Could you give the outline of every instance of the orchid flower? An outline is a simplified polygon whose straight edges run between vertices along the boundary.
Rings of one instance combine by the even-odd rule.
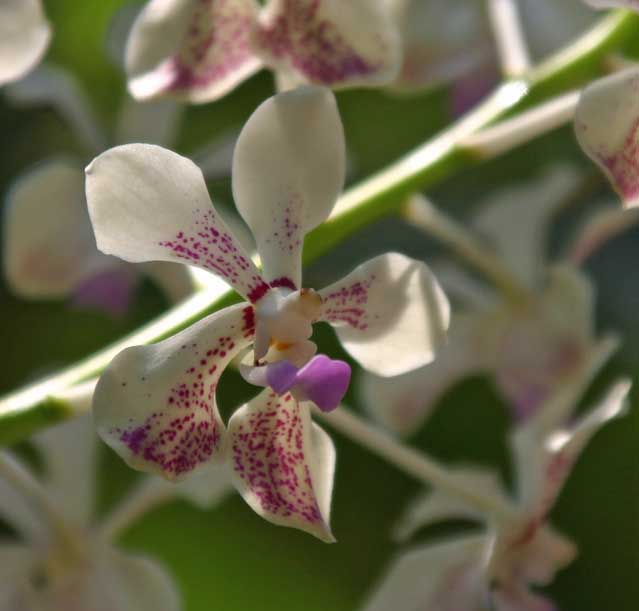
[[[368,374],[362,375],[360,389],[363,402],[378,421],[397,433],[410,434],[420,427],[444,393],[460,379],[477,374],[489,374],[511,409],[513,422],[524,423],[556,389],[581,373],[599,344],[595,335],[593,318],[594,292],[589,280],[575,265],[606,239],[634,222],[628,214],[619,220],[619,213],[604,223],[600,217],[585,226],[575,241],[568,261],[551,264],[545,261],[546,236],[552,213],[575,190],[580,175],[566,166],[551,171],[530,185],[519,186],[492,196],[472,222],[477,233],[488,239],[487,253],[494,252],[507,269],[528,290],[524,296],[514,299],[495,292],[460,268],[449,263],[437,272],[450,294],[458,297],[460,308],[454,315],[448,342],[432,364],[391,379]],[[611,351],[615,343],[610,337],[606,342]]]
[[[41,0],[4,0],[0,5],[0,86],[12,82],[21,78],[33,69],[41,60],[49,44],[51,36],[51,30],[44,14]]]
[[[359,0],[345,4],[336,0],[270,0],[262,8],[257,0],[207,0],[195,3],[188,0],[151,0],[137,19],[129,40],[126,60],[130,92],[141,100],[171,93],[195,103],[209,102],[223,96],[264,66],[272,68],[281,80],[290,84],[309,83],[334,87],[383,84],[393,80],[399,66],[398,34],[383,0]]]
[[[625,207],[639,207],[639,68],[632,68],[594,82],[583,91],[575,117],[575,125],[578,141],[584,151],[603,171],[622,200]]]
[[[182,262],[201,267],[227,281],[247,302],[217,312],[159,344],[129,348],[116,357],[100,379],[93,402],[99,435],[131,466],[175,480],[212,461],[228,460],[232,466],[234,483],[250,506],[271,522],[299,528],[331,541],[328,519],[335,456],[331,439],[310,420],[310,402],[326,412],[337,406],[348,385],[351,370],[346,363],[315,354],[316,346],[310,339],[313,322],[330,322],[347,352],[362,365],[382,375],[398,374],[429,362],[442,341],[449,314],[447,300],[426,265],[398,254],[382,255],[365,263],[340,281],[319,291],[301,287],[301,253],[304,234],[320,224],[329,214],[343,185],[345,166],[345,147],[341,121],[331,91],[310,86],[268,98],[253,114],[241,132],[233,158],[233,191],[238,210],[254,234],[262,264],[261,273],[213,208],[201,172],[190,160],[157,146],[139,144],[117,147],[97,157],[87,169],[87,199],[98,246],[103,252],[134,262],[157,260]],[[215,391],[224,370],[237,355],[252,349],[242,371],[248,382],[269,387],[232,415],[226,433],[216,405]]]
[[[539,411],[537,418],[512,436],[517,482],[516,508],[518,517],[514,519],[491,519],[485,522],[484,531],[427,544],[401,553],[364,607],[365,611],[407,611],[419,608],[438,611],[494,609],[498,611],[552,611],[557,606],[543,594],[531,591],[530,586],[546,586],[552,581],[556,572],[571,563],[577,553],[575,545],[548,525],[548,516],[579,455],[590,439],[602,426],[622,412],[630,383],[618,382],[609,392],[602,402],[585,416],[564,430],[555,429],[559,394]],[[397,534],[405,539],[423,526],[453,518],[485,521],[485,517],[439,491],[434,491],[413,504],[399,524]],[[501,501],[509,498],[495,475],[472,469],[464,469],[455,474],[468,489],[491,494]]]
[[[171,301],[179,301],[193,290],[193,282],[185,267],[165,263],[134,266],[97,252],[87,210],[84,189],[83,161],[71,156],[58,156],[41,163],[17,179],[7,196],[4,224],[4,272],[13,294],[26,299],[57,299],[70,297],[74,305],[102,309],[114,315],[121,315],[126,311],[141,275],[149,276],[165,293]],[[24,79],[8,87],[6,93],[14,104],[21,106],[47,105],[57,111],[73,129],[78,141],[91,157],[104,150],[108,143],[147,142],[167,144],[175,139],[182,109],[170,101],[142,104],[126,101],[123,105],[113,132],[108,136],[96,119],[88,98],[71,74],[59,68],[44,66]],[[230,163],[230,143],[226,136],[204,147],[196,156],[211,179],[229,172]],[[117,42],[112,40],[112,46],[117,47]]]
[[[90,417],[82,416],[76,420],[50,429],[32,439],[43,460],[44,474],[37,476],[19,459],[4,451],[0,456],[0,516],[16,530],[19,540],[7,539],[0,542],[0,610],[5,611],[127,611],[178,611],[181,607],[176,586],[164,567],[153,559],[119,550],[114,544],[114,538],[150,508],[182,496],[200,506],[209,507],[224,495],[229,488],[228,478],[218,469],[205,473],[206,479],[199,488],[209,491],[205,499],[200,489],[171,485],[157,478],[148,477],[134,489],[99,523],[95,522],[94,508],[98,445]]]

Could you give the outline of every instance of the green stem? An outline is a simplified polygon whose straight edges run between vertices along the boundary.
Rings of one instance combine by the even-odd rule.
[[[303,262],[308,263],[328,252],[351,234],[384,216],[396,212],[407,196],[418,190],[424,190],[480,161],[463,150],[460,144],[481,130],[531,105],[565,92],[587,79],[591,79],[605,72],[604,58],[638,34],[639,17],[627,11],[615,11],[603,18],[595,28],[550,59],[518,78],[504,82],[483,104],[438,136],[348,191],[338,200],[330,219],[306,237]],[[117,353],[131,345],[154,342],[171,335],[209,314],[238,299],[232,291],[206,289],[134,333],[75,365],[37,384],[9,395],[0,400],[0,443],[11,443],[27,436],[42,426],[71,416],[75,411],[59,394],[69,387],[97,376]]]

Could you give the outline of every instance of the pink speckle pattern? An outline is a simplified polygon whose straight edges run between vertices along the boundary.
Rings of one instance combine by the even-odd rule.
[[[305,427],[310,426],[310,418],[303,419],[300,406],[289,393],[279,398],[272,390],[266,390],[232,419],[229,432],[231,436],[231,454],[234,471],[246,490],[245,498],[261,515],[277,523],[286,523],[308,529],[325,526],[313,487],[304,439],[307,434]]]
[[[369,293],[377,278],[376,275],[371,275],[366,279],[360,280],[348,285],[339,286],[328,292],[320,292],[323,300],[322,309],[322,319],[334,324],[345,324],[358,331],[366,331],[372,322],[381,318],[369,307]]]
[[[615,187],[624,200],[630,201],[635,200],[639,200],[639,118],[633,124],[625,140],[621,150],[611,155],[599,155],[599,160],[609,173],[612,178]]]
[[[373,62],[361,56],[345,38],[338,25],[322,17],[321,10],[322,0],[279,0],[278,9],[271,12],[269,21],[261,24],[255,37],[257,45],[272,57],[275,62],[285,62],[304,75],[310,82],[330,86],[365,77],[374,73],[381,69],[380,62]],[[380,39],[380,46],[384,45]]]
[[[209,87],[217,81],[221,82],[234,77],[237,73],[241,73],[238,80],[247,72],[256,61],[250,42],[256,15],[254,0],[198,0],[194,8],[192,17],[185,38],[178,54],[172,58],[164,68],[170,74],[168,90],[175,91]]]
[[[286,257],[298,256],[301,251],[303,243],[303,236],[301,218],[301,211],[303,208],[303,204],[299,196],[290,196],[290,203],[278,210],[275,218],[273,218],[273,230],[271,235],[265,238],[264,243],[270,246],[274,246]]]
[[[207,338],[200,346],[196,342],[185,343],[179,346],[179,352],[188,352],[191,363],[160,401],[161,407],[153,409],[140,425],[131,417],[129,427],[115,427],[111,432],[138,461],[152,465],[154,471],[160,469],[168,478],[174,478],[192,470],[200,464],[209,461],[219,449],[223,425],[218,413],[215,400],[215,391],[221,375],[228,363],[243,349],[252,342],[254,334],[254,318],[252,305],[240,310],[222,334]],[[143,395],[145,385],[149,388],[148,398],[152,400],[151,391],[155,381],[151,373],[139,380],[132,381],[130,385],[139,384]],[[127,392],[128,381],[122,381],[121,386],[123,392]],[[162,377],[163,371],[156,371],[158,377]]]
[[[197,208],[194,212],[195,217],[190,229],[178,231],[173,239],[159,242],[159,245],[170,251],[174,257],[189,264],[206,269],[222,278],[239,293],[253,303],[259,300],[269,289],[256,268],[232,234],[227,228],[213,209],[204,211]]]

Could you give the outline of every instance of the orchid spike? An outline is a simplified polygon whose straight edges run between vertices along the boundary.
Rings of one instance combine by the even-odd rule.
[[[20,540],[0,541],[0,609],[45,609],[49,611],[67,611],[74,609],[97,611],[179,611],[182,607],[173,579],[162,565],[150,558],[117,549],[114,538],[143,514],[159,504],[183,497],[203,507],[212,506],[230,487],[225,473],[205,472],[206,481],[199,487],[214,491],[206,498],[184,486],[172,486],[162,480],[145,478],[138,488],[125,495],[105,521],[97,521],[94,510],[98,444],[90,417],[85,415],[72,422],[52,428],[32,439],[36,449],[41,455],[46,472],[35,477],[20,460],[5,452],[0,455],[0,516],[17,531]]]
[[[361,377],[360,391],[364,404],[376,419],[397,433],[410,434],[420,427],[447,390],[460,380],[474,374],[489,374],[510,408],[513,422],[519,425],[526,422],[555,390],[581,375],[600,345],[594,333],[594,290],[588,278],[576,267],[567,262],[544,262],[544,251],[552,214],[573,191],[581,177],[573,168],[562,167],[544,175],[542,179],[492,196],[473,221],[474,230],[484,239],[483,251],[497,254],[511,275],[527,289],[516,301],[496,292],[455,265],[437,266],[437,274],[449,293],[457,298],[459,309],[454,315],[447,344],[432,364],[391,379],[367,374]],[[579,234],[576,242],[585,248],[595,240],[598,245],[616,234],[603,226],[595,229],[590,225],[583,228],[584,245]],[[615,342],[605,340],[608,355],[616,346]],[[629,225],[625,224],[618,224],[618,231]]]
[[[320,224],[330,213],[344,182],[345,148],[341,122],[333,94],[324,88],[308,87],[277,95],[263,103],[253,114],[240,134],[233,161],[233,188],[237,208],[254,235],[263,266],[261,273],[211,204],[200,170],[190,161],[158,146],[137,144],[114,148],[96,158],[87,169],[87,199],[98,246],[104,252],[132,262],[155,260],[182,262],[201,267],[228,282],[247,301],[216,313],[159,344],[126,349],[108,366],[96,389],[94,407],[99,434],[132,466],[177,480],[211,461],[230,460],[237,486],[249,504],[270,521],[305,529],[325,540],[331,540],[327,515],[333,471],[333,449],[329,438],[310,422],[309,399],[329,410],[344,392],[349,376],[347,364],[314,355],[317,348],[311,339],[314,322],[325,321],[333,325],[345,349],[362,365],[382,375],[401,373],[429,362],[443,340],[449,317],[448,302],[426,265],[398,254],[382,255],[361,265],[344,279],[317,292],[301,285],[301,251],[304,234]],[[243,371],[249,380],[272,386],[232,416],[227,433],[217,410],[215,394],[222,373],[231,360],[249,349],[249,367]],[[278,477],[285,472],[295,473],[295,477]],[[319,388],[324,381],[331,389]]]
[[[0,86],[20,79],[33,69],[41,60],[48,47],[51,36],[51,30],[44,14],[41,0],[4,0],[0,5]]]
[[[16,296],[30,300],[68,298],[73,306],[103,310],[116,317],[127,311],[142,276],[149,278],[162,290],[170,301],[180,301],[194,290],[194,282],[185,267],[170,264],[156,263],[137,267],[104,255],[96,250],[86,205],[82,160],[69,156],[46,160],[17,179],[9,191],[4,214],[4,272],[10,288]],[[167,143],[175,140],[182,110],[169,100],[144,105],[128,101],[123,104],[116,126],[108,135],[96,119],[87,95],[71,75],[58,67],[46,66],[38,69],[24,79],[7,87],[5,93],[13,104],[22,107],[46,105],[57,111],[73,130],[79,142],[93,155],[103,151],[107,143],[144,142]],[[211,178],[230,173],[230,149],[224,136],[221,149],[219,138],[207,145],[196,156]]]
[[[394,78],[399,64],[398,34],[382,0],[358,0],[345,5],[335,0],[271,0],[263,7],[255,0],[206,0],[196,3],[183,0],[151,0],[136,21],[128,43],[126,61],[130,92],[138,99],[147,99],[164,95],[175,95],[195,103],[209,102],[223,96],[264,66],[268,66],[292,85],[308,83],[333,87],[385,84]]]
[[[484,533],[476,535],[463,535],[422,545],[401,553],[364,606],[364,611],[381,611],[389,608],[406,611],[418,608],[478,611],[488,608],[504,611],[550,611],[556,607],[549,598],[531,590],[531,586],[549,585],[557,571],[571,563],[577,552],[575,545],[548,525],[548,516],[557,497],[580,453],[594,434],[605,424],[623,412],[630,384],[624,381],[613,386],[601,402],[577,422],[562,431],[543,425],[544,419],[540,418],[519,430],[513,437],[518,488],[516,504],[519,508],[519,518],[485,520],[487,518],[437,489],[412,504],[396,530],[406,539],[420,527],[448,519],[458,518],[486,522]],[[478,490],[503,502],[507,497],[496,476],[474,469],[461,469],[453,475],[471,491]],[[546,408],[553,408],[550,400]]]
[[[625,207],[639,207],[639,69],[631,68],[620,73],[609,76],[594,82],[583,91],[575,116],[575,127],[578,141],[584,151],[603,171],[620,197]]]

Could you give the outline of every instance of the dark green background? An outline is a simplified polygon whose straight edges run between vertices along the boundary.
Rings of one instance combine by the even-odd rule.
[[[387,538],[390,525],[420,488],[413,480],[334,433],[339,455],[332,523],[339,543],[327,546],[302,533],[269,525],[258,517],[234,494],[218,508],[204,514],[180,502],[155,511],[126,534],[123,545],[151,553],[167,562],[179,582],[188,611],[282,610],[353,610],[398,548]],[[580,543],[580,558],[556,580],[550,590],[563,611],[637,611],[639,598],[639,411],[633,408],[628,416],[608,426],[592,442],[574,472],[552,515],[556,526]],[[0,284],[0,326],[3,350],[0,365],[0,392],[8,391],[93,351],[162,311],[167,306],[152,285],[142,285],[129,316],[115,320],[99,313],[69,309],[64,303],[28,303],[12,298]],[[378,92],[350,91],[337,96],[355,166],[352,181],[384,166],[437,131],[449,121],[446,92],[399,99]],[[498,467],[508,479],[509,459],[505,443],[508,416],[488,380],[472,379],[450,391],[429,423],[413,441],[436,457],[454,462],[475,462]],[[125,92],[121,75],[105,58],[103,40],[111,14],[123,3],[118,0],[59,0],[44,3],[56,31],[49,59],[73,71],[86,87],[103,121],[111,122]],[[639,367],[639,231],[632,231],[614,241],[588,265],[599,286],[598,323],[603,328],[616,330],[624,337],[625,349],[606,370],[596,385],[599,390],[620,374],[633,376]],[[592,171],[578,149],[568,127],[513,154],[455,177],[432,193],[436,200],[462,218],[495,186],[537,177],[546,165],[565,159]],[[0,190],[5,192],[12,179],[38,161],[60,152],[83,154],[67,127],[48,109],[17,111],[0,99]],[[307,284],[320,286],[375,253],[393,249],[428,258],[438,248],[394,218],[357,234],[309,270]],[[230,126],[240,127],[258,103],[273,92],[269,74],[261,74],[218,103],[189,109],[178,150],[187,151]],[[106,508],[125,491],[136,475],[105,449],[102,473],[101,507]],[[558,224],[549,250],[560,249],[570,226],[585,212],[587,201],[571,207]],[[222,403],[227,414],[249,391],[231,373],[225,375]],[[209,185],[216,201],[230,203],[229,180]],[[317,332],[323,350],[341,354],[330,331]],[[439,533],[433,529],[419,533],[420,541]],[[611,196],[603,185],[593,196]]]

